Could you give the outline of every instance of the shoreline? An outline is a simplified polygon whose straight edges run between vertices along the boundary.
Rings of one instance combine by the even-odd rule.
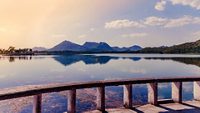
[[[25,54],[27,53],[21,54],[0,54],[0,56],[31,56],[46,55],[74,55],[78,54],[76,55],[81,54],[152,54],[157,55],[155,54],[162,55],[200,55],[200,53],[150,53],[134,52],[65,52],[59,51],[61,52],[36,52]]]

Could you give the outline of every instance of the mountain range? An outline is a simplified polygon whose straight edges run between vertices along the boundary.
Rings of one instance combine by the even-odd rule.
[[[149,47],[143,48],[137,45],[134,45],[130,47],[116,47],[118,46],[112,47],[108,44],[104,42],[98,42],[100,43],[94,42],[86,42],[82,45],[77,44],[69,41],[64,41],[49,49],[43,48],[44,47],[39,47],[33,48],[33,51],[41,51],[58,52],[68,51],[75,52],[89,52],[93,53],[98,52],[102,53],[105,52],[123,52],[127,53],[131,52],[138,53],[161,53],[163,54],[168,53],[172,54],[185,53],[200,53],[200,40],[198,40],[194,42],[189,42],[172,46],[167,46],[153,47]]]
[[[100,43],[94,42],[86,42],[82,45],[77,44],[69,41],[64,41],[51,48],[46,51],[56,51],[56,52],[60,51],[64,51],[81,52],[134,52],[142,49],[143,48],[137,45],[134,45],[130,47],[112,47],[108,44],[105,42],[98,42]]]

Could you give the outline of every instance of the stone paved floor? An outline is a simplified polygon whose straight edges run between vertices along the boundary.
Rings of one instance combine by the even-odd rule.
[[[112,109],[106,109],[107,113],[200,113],[200,101],[188,101],[186,102],[181,103],[183,104],[176,103],[162,104],[158,106],[154,106],[149,104],[136,107],[133,110],[129,109],[120,108]],[[87,113],[102,113],[96,110],[94,111],[84,112]]]

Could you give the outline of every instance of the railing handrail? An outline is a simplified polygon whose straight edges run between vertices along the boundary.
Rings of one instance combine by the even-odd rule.
[[[88,82],[70,83],[63,83],[57,84],[51,85],[53,84],[41,85],[33,85],[33,87],[29,86],[28,88],[24,87],[22,87],[18,90],[10,91],[5,91],[0,93],[0,100],[3,100],[17,98],[21,97],[32,96],[41,94],[45,93],[58,92],[68,90],[79,89],[88,88],[92,88],[106,86],[114,86],[130,84],[139,84],[152,83],[157,82],[155,83],[173,82],[187,82],[200,81],[200,77],[166,77],[164,78],[140,78],[128,79],[118,80],[120,79],[114,80],[104,80]]]

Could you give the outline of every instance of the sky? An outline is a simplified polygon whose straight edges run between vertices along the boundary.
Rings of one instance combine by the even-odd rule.
[[[17,48],[24,48],[26,47],[31,48],[37,46],[50,48],[63,41],[66,40],[81,44],[87,41],[106,42],[112,46],[128,47],[137,44],[143,47],[162,46],[169,46],[186,42],[196,41],[200,39],[200,0],[0,0],[0,48],[7,48],[10,46],[14,46]]]

